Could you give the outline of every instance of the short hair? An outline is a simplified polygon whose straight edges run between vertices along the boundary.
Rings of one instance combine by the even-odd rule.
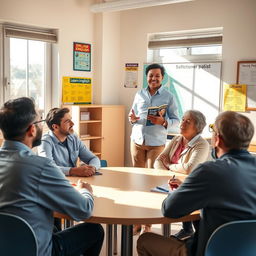
[[[204,115],[204,114],[197,110],[189,110],[185,112],[184,115],[189,114],[193,119],[194,120],[197,131],[197,133],[201,133],[205,127],[206,125],[206,119]]]
[[[61,121],[65,114],[70,112],[71,111],[67,108],[52,108],[48,113],[46,117],[46,122],[49,129],[53,131],[53,127],[51,126],[54,124],[60,125]]]
[[[217,116],[215,123],[216,131],[221,137],[226,147],[230,149],[246,149],[248,148],[252,138],[254,134],[254,127],[251,121],[245,116],[236,112],[230,111],[225,111]]]
[[[19,141],[23,139],[30,125],[35,121],[38,114],[35,108],[34,102],[31,98],[25,97],[14,99],[8,101],[1,107],[0,112],[0,128],[2,131],[5,140],[17,140]]]
[[[146,69],[145,73],[147,77],[149,71],[152,69],[160,69],[161,71],[162,76],[166,75],[165,74],[165,69],[162,65],[155,63],[151,64],[150,65],[146,67]]]

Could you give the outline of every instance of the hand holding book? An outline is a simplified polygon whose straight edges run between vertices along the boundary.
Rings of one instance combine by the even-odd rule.
[[[157,125],[163,125],[165,122],[165,118],[164,118],[166,114],[167,104],[165,104],[160,106],[150,107],[148,109],[148,113],[146,126]]]

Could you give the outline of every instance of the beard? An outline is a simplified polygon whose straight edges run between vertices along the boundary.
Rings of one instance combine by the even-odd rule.
[[[40,126],[36,125],[36,129],[37,133],[35,138],[34,139],[33,143],[32,144],[32,148],[40,145],[41,143],[42,134],[43,130],[38,127]]]

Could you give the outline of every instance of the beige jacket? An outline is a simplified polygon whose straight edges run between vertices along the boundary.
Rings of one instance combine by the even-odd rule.
[[[196,140],[192,139],[191,143],[188,143],[188,148],[184,149],[177,164],[173,164],[169,163],[169,170],[180,173],[187,174],[191,173],[194,168],[199,164],[207,160],[208,159],[210,146],[208,142],[199,135],[194,139]],[[169,160],[171,159],[179,145],[181,143],[182,137],[180,134],[179,136],[175,136],[165,148],[162,153],[158,156],[154,164],[154,168],[157,169],[167,169],[159,158],[162,155],[167,155]]]

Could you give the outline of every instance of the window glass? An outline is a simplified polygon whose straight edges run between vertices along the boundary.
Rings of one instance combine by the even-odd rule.
[[[29,97],[33,97],[39,109],[44,110],[45,106],[45,58],[46,54],[45,49],[45,43],[40,41],[35,41],[23,39],[10,38],[10,98],[15,98],[25,96]]]

